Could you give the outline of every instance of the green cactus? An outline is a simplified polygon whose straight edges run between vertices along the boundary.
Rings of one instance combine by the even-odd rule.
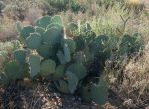
[[[53,60],[47,59],[49,60],[43,60],[45,61],[41,62],[41,70],[40,74],[43,76],[48,76],[54,73],[55,73],[56,65],[56,64]]]
[[[108,86],[106,85],[108,85],[106,80],[104,76],[102,75],[100,78],[100,80],[98,84],[93,84],[91,88],[91,97],[93,101],[101,105],[105,104],[108,98]]]
[[[35,32],[35,31],[34,27],[30,26],[27,26],[23,28],[22,29],[20,33],[20,38],[23,43],[26,43],[27,36],[28,37],[31,35],[29,34]]]
[[[68,44],[64,44],[64,49],[63,47],[64,51],[64,57],[66,62],[70,62],[71,58],[70,50],[68,46]]]
[[[85,85],[87,86],[81,85],[80,93],[81,97],[85,102],[90,103],[92,101],[91,94],[91,88],[90,84]]]
[[[82,36],[77,36],[79,37],[75,37],[74,40],[76,44],[76,51],[80,51],[84,50],[86,46],[86,42]]]
[[[58,58],[60,63],[62,64],[66,64],[67,63],[65,59],[65,57],[62,51],[59,50],[56,55],[57,55]]]
[[[64,27],[63,26],[59,24],[52,23],[48,25],[46,29],[48,30],[49,29],[53,27],[57,28],[61,34],[62,32],[63,34]]]
[[[54,83],[56,87],[60,92],[68,94],[70,93],[68,86],[68,83],[66,81],[62,80],[57,80],[59,81],[55,81]]]
[[[58,15],[56,15],[51,18],[51,23],[62,25],[63,25],[63,23],[60,16]]]
[[[46,29],[48,25],[49,25],[51,21],[51,17],[49,16],[45,16],[41,18],[36,21],[36,26],[41,27],[45,29]]]
[[[40,56],[36,55],[30,55],[29,58],[29,65],[30,73],[30,77],[33,78],[38,75],[38,74],[40,71],[40,64],[41,60]]]
[[[66,72],[66,75],[68,83],[68,87],[71,94],[72,94],[77,90],[77,86],[79,81],[78,77],[73,73],[69,72]]]
[[[108,98],[108,85],[104,75],[101,75],[100,79],[98,83],[90,83],[86,85],[82,85],[81,90],[80,88],[81,97],[82,97],[84,101],[89,102],[93,101],[98,104],[102,105],[105,104]]]
[[[24,65],[26,60],[27,52],[28,51],[21,49],[17,49],[19,50],[15,50],[14,53],[14,57],[17,62],[22,65]]]
[[[38,33],[31,33],[30,35],[26,40],[27,42],[26,43],[28,48],[33,49],[38,49],[40,47],[42,40],[42,38],[40,34]]]
[[[41,27],[35,27],[35,32],[40,34],[42,37],[43,33],[44,35],[45,29]]]
[[[76,45],[75,41],[74,41],[71,39],[64,39],[64,43],[67,44],[70,50],[71,55],[73,52],[74,54],[76,49]]]
[[[81,63],[76,62],[76,63],[71,64],[67,69],[66,71],[69,72],[71,72],[75,74],[79,79],[80,80],[84,78],[86,75],[87,77],[87,72],[85,66]]]
[[[49,29],[44,33],[43,38],[43,42],[49,45],[56,45],[61,43],[62,36],[60,34],[58,29],[54,27],[53,27]]]
[[[38,54],[43,57],[45,58],[49,58],[55,56],[57,51],[57,47],[55,46],[54,46],[50,45],[52,46],[45,44],[41,45],[37,50]]]
[[[23,73],[21,68],[17,62],[15,61],[10,61],[10,62],[6,64],[4,70],[6,75],[9,79],[10,80],[14,81],[18,79],[22,79],[22,77]]]
[[[104,54],[105,52],[104,51],[106,50],[108,41],[109,41],[109,37],[104,35],[102,35],[97,37],[96,37],[93,42],[89,45],[90,49],[90,52],[94,54],[95,56],[99,55],[102,56],[106,55]]]
[[[65,73],[66,65],[60,65],[56,67],[56,69],[55,73],[52,74],[52,79],[54,80],[58,80],[63,78]]]
[[[140,38],[137,34],[133,36],[128,35],[124,35],[121,41],[121,42],[118,53],[120,54],[118,55],[125,55],[125,54],[129,55],[133,53],[137,52],[141,49],[142,49],[144,45],[141,36]]]

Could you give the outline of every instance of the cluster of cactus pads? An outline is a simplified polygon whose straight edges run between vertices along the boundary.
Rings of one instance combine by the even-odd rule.
[[[107,91],[108,87],[107,82],[105,76],[101,76],[104,74],[98,74],[98,81],[92,81],[93,78],[97,78],[97,74],[95,75],[91,74],[96,70],[93,69],[98,69],[98,73],[101,71],[98,68],[100,64],[96,64],[97,68],[91,67],[91,64],[100,61],[96,58],[104,59],[101,61],[108,59],[113,48],[117,48],[116,44],[120,38],[116,37],[109,37],[104,35],[97,37],[95,33],[92,30],[91,26],[87,23],[83,24],[79,27],[77,24],[73,23],[68,24],[64,29],[63,23],[61,17],[57,15],[53,16],[54,17],[48,16],[44,16],[36,21],[36,26],[27,26],[23,27],[20,22],[17,22],[17,29],[19,33],[20,37],[20,43],[19,48],[14,51],[13,57],[14,59],[6,64],[3,72],[0,76],[0,83],[6,84],[12,81],[23,80],[21,79],[26,78],[34,79],[41,78],[51,80],[54,85],[57,89],[63,93],[72,94],[78,92],[86,102],[95,101],[96,103],[103,104],[107,99]],[[135,37],[131,37],[127,35],[123,39],[120,45],[118,52],[122,55],[127,52],[133,52],[137,51],[140,46],[140,42]],[[124,48],[127,48],[126,51],[122,52]],[[77,36],[75,37],[69,37],[67,36]],[[64,30],[65,30],[66,28],[66,34]],[[134,46],[137,45],[137,47]]]

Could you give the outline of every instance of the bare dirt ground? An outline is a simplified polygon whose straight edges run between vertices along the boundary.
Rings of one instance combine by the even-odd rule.
[[[0,109],[96,109],[96,107],[94,105],[86,104],[80,98],[76,96],[70,95],[61,94],[53,89],[46,86],[49,86],[39,83],[38,84],[34,83],[36,84],[31,84],[25,85],[19,84],[15,85],[11,84],[0,89]]]

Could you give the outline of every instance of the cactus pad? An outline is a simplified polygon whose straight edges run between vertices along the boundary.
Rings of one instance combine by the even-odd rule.
[[[60,16],[58,15],[56,15],[51,18],[51,23],[53,23],[61,25],[63,24]]]
[[[56,67],[56,72],[52,74],[52,79],[54,80],[58,80],[63,78],[65,73],[65,70],[66,66],[64,65],[60,65]]]
[[[27,26],[23,28],[20,33],[20,37],[23,42],[26,42],[26,38],[30,36],[30,33],[36,32],[35,31],[34,27],[30,26]]]
[[[55,45],[60,44],[62,37],[60,34],[58,29],[54,27],[53,27],[49,29],[44,33],[43,38],[44,43],[51,45]]]
[[[36,49],[39,48],[40,44],[41,46],[42,36],[41,38],[40,34],[36,33],[31,33],[30,35],[26,40],[27,42],[26,43],[28,48],[32,49]]]
[[[35,32],[40,34],[42,37],[43,33],[44,35],[45,29],[41,27],[35,27]]]
[[[48,28],[46,27],[50,24],[51,18],[50,16],[45,16],[41,18],[36,21],[36,26],[44,28]]]
[[[29,57],[29,61],[30,75],[31,79],[32,78],[36,76],[40,71],[40,62],[41,60],[39,56],[37,55],[30,55]]]
[[[17,49],[19,50],[15,50],[14,53],[14,57],[18,63],[22,65],[25,64],[26,57],[27,55],[27,51],[22,49]]]
[[[37,50],[38,54],[43,57],[45,58],[49,58],[56,55],[57,48],[54,46],[52,46],[45,44],[41,45]]]
[[[71,72],[75,74],[79,79],[80,80],[86,76],[87,74],[87,73],[86,69],[82,63],[79,63],[77,62],[72,64],[67,68],[67,72]]]
[[[71,58],[71,55],[70,50],[68,46],[68,44],[64,44],[64,54],[65,60],[66,62],[70,62]]]
[[[66,62],[65,57],[62,51],[59,50],[56,55],[57,55],[58,58],[60,63],[63,64],[67,63]]]
[[[48,59],[50,60],[45,60],[42,62],[41,63],[41,70],[40,74],[43,76],[47,76],[52,74],[55,73],[56,63],[52,60]]]
[[[71,54],[74,53],[76,49],[76,45],[75,41],[74,41],[71,39],[65,39],[64,41],[68,46],[70,50]]]
[[[21,79],[23,74],[23,73],[20,68],[19,64],[15,61],[12,61],[6,64],[4,69],[5,71],[6,76],[10,79],[8,80],[16,81],[14,80]]]
[[[60,81],[55,81],[54,83],[57,89],[63,93],[69,94],[70,92],[68,87],[68,83],[67,82],[63,80],[58,80]]]
[[[70,91],[71,94],[72,92],[72,94],[76,91],[79,80],[77,76],[73,73],[69,72],[67,72],[66,75],[68,83],[68,87]]]

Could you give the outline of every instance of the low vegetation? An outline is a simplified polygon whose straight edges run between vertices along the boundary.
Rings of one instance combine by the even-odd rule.
[[[149,105],[147,95],[148,97],[149,86],[148,75],[149,77],[148,68],[148,37],[149,33],[147,28],[149,27],[149,17],[144,3],[137,0],[124,0],[116,1],[100,0],[102,1],[95,0],[91,1],[87,0],[45,0],[41,1],[27,0],[13,2],[5,0],[7,1],[0,2],[1,17],[0,34],[0,86],[4,88],[11,85],[16,85],[21,82],[23,85],[27,79],[31,84],[45,83],[48,88],[58,91],[63,94],[78,96],[85,102],[89,104],[93,104],[97,108],[114,109],[121,108],[146,109]],[[2,108],[5,108],[4,104]],[[63,108],[67,109],[67,107]]]

